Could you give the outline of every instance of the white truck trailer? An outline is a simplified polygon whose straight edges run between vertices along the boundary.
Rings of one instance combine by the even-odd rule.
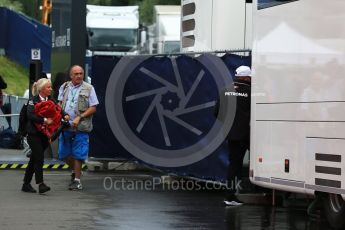
[[[252,56],[253,75],[252,80],[252,98],[250,172],[250,178],[252,183],[269,188],[286,191],[314,195],[323,201],[325,212],[331,225],[337,229],[343,227],[345,223],[345,121],[345,28],[345,1],[341,0],[324,1],[319,0],[273,1],[253,0],[253,20],[254,36]]]
[[[252,0],[181,0],[182,8],[182,52],[198,52],[251,49],[252,39]]]
[[[154,23],[151,27],[152,31],[152,53],[164,54],[169,53],[175,53],[180,52],[180,40],[181,10],[181,6],[175,5],[154,5]]]

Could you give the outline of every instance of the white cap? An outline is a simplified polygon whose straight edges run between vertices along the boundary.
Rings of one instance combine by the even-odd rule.
[[[242,76],[247,76],[251,77],[252,72],[251,71],[250,67],[246,66],[241,66],[237,68],[236,71],[235,76],[241,77]]]

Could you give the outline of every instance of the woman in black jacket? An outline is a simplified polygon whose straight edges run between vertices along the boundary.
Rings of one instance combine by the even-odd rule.
[[[35,175],[35,180],[38,185],[38,189],[40,194],[44,193],[50,190],[50,187],[45,184],[43,180],[43,173],[44,153],[45,149],[49,146],[49,138],[37,129],[35,124],[50,125],[54,121],[50,118],[47,118],[39,116],[35,114],[34,105],[42,101],[53,100],[51,97],[52,88],[51,81],[45,78],[42,78],[35,82],[32,87],[32,91],[33,97],[29,100],[27,110],[27,115],[28,121],[26,125],[27,137],[28,143],[32,151],[29,163],[25,173],[24,179],[24,183],[22,187],[22,192],[27,192],[36,193],[36,191],[31,185],[31,181],[34,173]]]

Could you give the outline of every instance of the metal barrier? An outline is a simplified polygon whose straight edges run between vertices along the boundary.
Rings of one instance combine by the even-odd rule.
[[[19,124],[19,113],[22,107],[28,100],[28,98],[10,95],[4,95],[3,102],[4,100],[4,105],[1,107],[0,112],[0,130],[4,130],[10,127],[11,127],[13,131],[17,132]]]

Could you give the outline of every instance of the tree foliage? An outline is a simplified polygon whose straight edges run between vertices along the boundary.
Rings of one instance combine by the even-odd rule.
[[[22,4],[23,8],[23,13],[32,18],[34,18],[40,21],[41,17],[41,12],[39,9],[40,3],[41,5],[41,0],[17,0],[17,2],[19,2]]]
[[[139,2],[140,8],[140,21],[144,24],[148,25],[152,24],[153,20],[154,5],[179,5],[181,4],[181,0],[143,0]]]
[[[23,6],[19,1],[7,0],[0,0],[0,6],[9,8],[9,9],[19,12],[23,12]]]
[[[86,0],[87,4],[99,5],[116,6],[139,5],[140,9],[140,20],[142,24],[150,25],[153,21],[153,13],[154,5],[180,5],[182,0]],[[38,20],[42,19],[41,18],[41,13],[39,7],[42,1],[40,0],[0,0],[0,6],[5,6],[16,11],[20,11],[29,16]]]

